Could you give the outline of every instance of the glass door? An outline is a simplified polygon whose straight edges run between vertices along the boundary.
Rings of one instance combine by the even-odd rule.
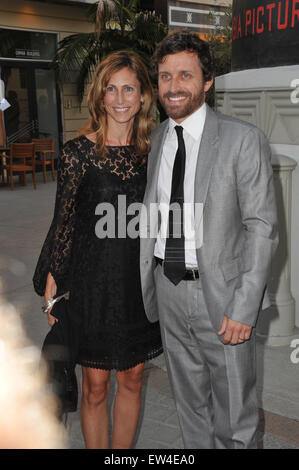
[[[7,143],[9,145],[14,142],[30,142],[32,138],[54,138],[55,144],[56,156],[61,144],[60,140],[62,135],[61,124],[60,95],[57,90],[54,71],[50,69],[48,65],[37,63],[20,62],[16,63],[0,63],[1,78],[4,82],[5,90],[5,97],[11,106],[4,111],[4,118]]]
[[[1,67],[1,78],[4,82],[5,90],[5,97],[11,106],[4,111],[4,117],[6,136],[8,145],[13,142],[29,142],[31,139],[34,131],[35,123],[30,107],[29,94],[28,92],[29,86],[28,74],[26,68],[11,66]]]
[[[37,126],[38,138],[54,138],[56,154],[59,150],[59,136],[57,96],[55,77],[53,70],[38,68],[34,68],[35,90],[35,94],[37,109]]]

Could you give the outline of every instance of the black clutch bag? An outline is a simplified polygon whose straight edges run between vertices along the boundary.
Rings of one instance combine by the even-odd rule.
[[[51,311],[51,315],[58,319],[47,334],[43,344],[41,353],[48,366],[48,379],[55,395],[57,396],[59,404],[58,411],[58,417],[62,420],[67,413],[76,411],[78,404],[78,385],[75,371],[77,347],[78,347],[77,334],[76,330],[71,319],[71,314],[69,307],[69,302],[64,298],[62,298],[54,304]]]

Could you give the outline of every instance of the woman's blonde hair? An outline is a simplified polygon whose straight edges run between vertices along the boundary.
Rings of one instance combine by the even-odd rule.
[[[98,155],[104,155],[108,152],[105,144],[107,135],[107,116],[104,104],[104,97],[109,80],[113,74],[124,68],[128,68],[134,72],[139,82],[143,101],[139,111],[135,117],[131,142],[135,147],[136,153],[141,156],[147,154],[150,149],[150,143],[149,136],[152,129],[153,121],[152,117],[153,107],[153,90],[147,70],[144,64],[134,52],[128,51],[118,51],[110,54],[98,65],[95,71],[94,76],[88,95],[88,105],[90,116],[88,123],[79,131],[79,135],[91,133],[96,133],[96,149]]]

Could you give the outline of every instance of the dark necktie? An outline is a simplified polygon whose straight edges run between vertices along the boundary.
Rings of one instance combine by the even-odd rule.
[[[164,264],[164,273],[173,284],[177,285],[183,278],[186,272],[185,261],[185,249],[184,245],[185,241],[184,232],[184,218],[183,214],[184,194],[184,183],[185,167],[186,153],[183,135],[183,129],[180,125],[175,127],[178,139],[178,148],[176,154],[173,169],[169,214],[168,225],[168,235],[166,242]]]

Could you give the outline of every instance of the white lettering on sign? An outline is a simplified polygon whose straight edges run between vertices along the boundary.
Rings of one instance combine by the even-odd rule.
[[[187,12],[187,21],[188,23],[192,23],[192,13],[191,12]]]

